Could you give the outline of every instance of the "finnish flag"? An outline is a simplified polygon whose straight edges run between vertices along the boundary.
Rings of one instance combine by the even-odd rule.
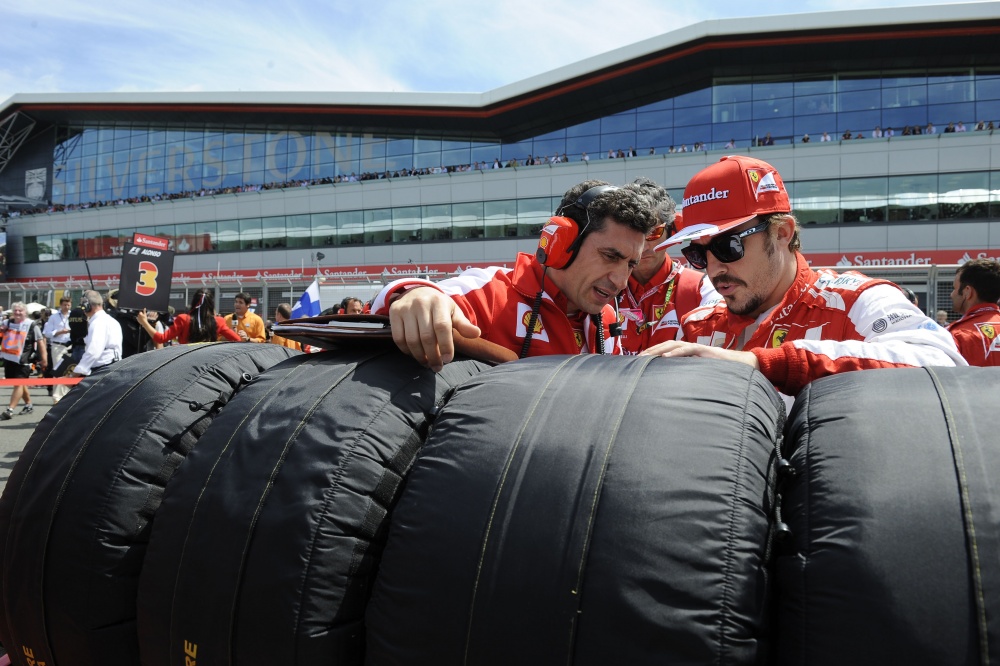
[[[291,311],[291,318],[312,317],[319,316],[322,310],[320,302],[320,297],[318,281],[314,280],[302,295]]]

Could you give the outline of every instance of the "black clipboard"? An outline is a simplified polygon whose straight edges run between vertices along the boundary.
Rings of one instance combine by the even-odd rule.
[[[332,349],[350,346],[364,347],[377,346],[396,347],[393,341],[389,317],[384,315],[358,314],[354,315],[331,315],[287,320],[273,325],[272,330],[274,334],[322,349]],[[480,338],[466,338],[456,333],[454,338],[456,354],[494,364],[517,360],[518,355],[509,349]]]
[[[394,346],[388,316],[368,314],[356,314],[352,315],[342,314],[292,319],[271,325],[274,334],[322,349],[338,348],[347,345],[385,345]]]

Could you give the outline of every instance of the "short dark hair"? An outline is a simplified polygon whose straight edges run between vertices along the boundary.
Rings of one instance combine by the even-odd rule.
[[[252,298],[248,293],[243,292],[239,292],[234,296],[234,300],[239,299],[244,301],[248,306],[251,302]]]
[[[639,177],[632,182],[649,200],[650,207],[659,220],[653,225],[663,224],[669,228],[673,223],[676,212],[676,204],[666,189],[647,177]]]
[[[291,307],[289,303],[282,303],[277,306],[276,310],[276,314],[279,314],[286,319],[291,319]]]
[[[976,292],[978,297],[981,301],[993,303],[1000,301],[1000,262],[993,259],[982,258],[969,261],[958,268],[959,282],[962,286],[971,286]]]
[[[340,308],[341,307],[346,313],[346,309],[354,302],[358,302],[363,308],[365,303],[358,298],[349,296],[342,299]]]
[[[618,223],[638,231],[645,237],[659,223],[651,207],[650,201],[643,193],[639,186],[632,184],[610,190],[599,195],[590,202],[585,209],[576,204],[585,192],[595,187],[610,185],[606,181],[588,180],[580,183],[566,191],[557,210],[557,214],[575,220],[581,231],[581,239],[588,234],[603,230],[607,218],[612,218]]]

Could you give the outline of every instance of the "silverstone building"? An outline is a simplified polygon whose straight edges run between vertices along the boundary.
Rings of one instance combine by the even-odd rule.
[[[533,251],[539,229],[567,188],[588,177],[621,183],[643,175],[665,185],[679,202],[688,177],[728,153],[751,154],[774,164],[784,177],[803,228],[803,251],[814,265],[900,268],[933,307],[944,302],[929,269],[1000,252],[1000,107],[1000,1],[902,8],[819,13],[704,22],[480,94],[336,93],[19,94],[0,104],[0,221],[6,228],[7,294],[85,286],[88,270],[99,284],[116,285],[123,245],[135,231],[168,238],[176,252],[171,303],[183,310],[189,288],[215,284],[223,311],[240,288],[260,297],[267,314],[318,275],[367,297],[384,278],[413,273],[444,277],[468,266],[509,263],[518,251]]]

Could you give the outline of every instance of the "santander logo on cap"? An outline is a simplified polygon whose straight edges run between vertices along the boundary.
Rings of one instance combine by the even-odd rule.
[[[678,232],[655,248],[660,249],[683,242],[723,233],[760,215],[791,211],[788,195],[780,175],[772,165],[760,160],[744,156],[726,156],[698,173],[690,180],[684,192],[682,221],[676,227]]]

